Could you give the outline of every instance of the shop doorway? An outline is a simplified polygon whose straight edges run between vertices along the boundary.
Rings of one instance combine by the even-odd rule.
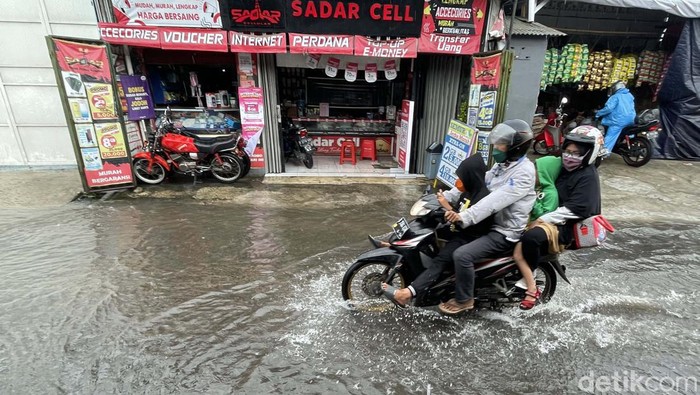
[[[410,96],[410,83],[409,78],[410,60],[396,59],[396,75],[389,79],[383,68],[388,59],[345,56],[324,56],[319,59],[317,68],[307,67],[305,55],[279,54],[276,59],[279,104],[280,108],[280,138],[284,155],[285,136],[293,135],[297,129],[303,129],[316,148],[313,160],[313,167],[309,168],[300,160],[284,157],[284,173],[313,174],[351,174],[386,175],[401,172],[397,160],[397,127],[399,123],[402,100]],[[355,77],[346,76],[345,68],[349,62],[358,64]],[[331,57],[340,60],[337,70],[326,70],[325,66]],[[373,76],[365,71],[368,64],[376,64],[378,69]],[[354,155],[349,148],[354,146]]]

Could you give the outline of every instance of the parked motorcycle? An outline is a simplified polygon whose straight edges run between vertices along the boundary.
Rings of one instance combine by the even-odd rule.
[[[209,172],[220,181],[226,183],[234,182],[246,174],[250,167],[250,160],[244,150],[245,140],[239,135],[202,136],[195,133],[175,128],[170,118],[170,111],[167,110],[155,133],[149,136],[145,151],[134,155],[133,163],[134,173],[140,182],[153,185],[161,183],[169,173],[189,174],[194,176]]]
[[[660,122],[658,118],[658,111],[654,110],[646,110],[636,116],[634,124],[623,128],[616,142],[612,152],[621,156],[626,164],[633,167],[641,167],[650,161],[653,153],[653,146],[648,136],[655,135],[660,131]],[[595,165],[600,165],[599,160]],[[602,131],[602,125],[599,125]]]
[[[444,241],[438,238],[435,231],[443,225],[445,211],[440,205],[435,194],[428,194],[417,201],[410,210],[410,214],[417,217],[409,223],[402,217],[393,227],[394,231],[389,240],[391,247],[380,247],[361,254],[347,270],[342,281],[342,296],[354,307],[371,307],[388,301],[383,295],[381,283],[385,282],[399,288],[407,287],[431,262],[437,256]],[[475,301],[477,307],[499,308],[518,304],[525,295],[526,286],[510,253],[475,263]],[[544,257],[535,273],[536,284],[542,293],[541,302],[547,302],[553,297],[557,284],[557,274],[568,283],[564,267],[559,264],[557,255]],[[428,290],[414,299],[413,305],[418,307],[433,306],[450,299],[454,297],[455,274],[450,272],[444,272],[435,284]]]
[[[568,98],[564,97],[561,100],[559,105],[556,110],[557,117],[556,117],[554,126],[547,124],[541,132],[535,135],[533,143],[533,149],[536,154],[542,155],[546,155],[550,154],[555,155],[559,154],[563,140],[563,135],[562,130],[566,114],[563,113],[562,109],[564,105],[568,103]]]
[[[313,154],[316,149],[311,138],[308,135],[306,128],[300,128],[288,121],[287,126],[282,128],[282,142],[285,160],[289,160],[290,158],[294,158],[302,162],[307,168],[311,169],[313,166]]]

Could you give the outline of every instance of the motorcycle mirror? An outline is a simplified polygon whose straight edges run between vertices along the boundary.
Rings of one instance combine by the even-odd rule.
[[[563,97],[561,100],[561,105],[563,105],[567,104],[569,100],[568,99],[567,97]]]

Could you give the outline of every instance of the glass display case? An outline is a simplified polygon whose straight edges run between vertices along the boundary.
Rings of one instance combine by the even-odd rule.
[[[306,128],[310,135],[325,135],[364,136],[386,136],[391,137],[395,135],[395,122],[390,120],[351,119],[323,118],[293,118],[292,120],[295,124]]]
[[[241,124],[239,119],[236,115],[239,109],[217,109],[195,108],[171,108],[171,120],[176,128],[194,132],[205,133],[233,133],[241,130]],[[165,108],[157,108],[158,118],[158,122],[164,115]]]

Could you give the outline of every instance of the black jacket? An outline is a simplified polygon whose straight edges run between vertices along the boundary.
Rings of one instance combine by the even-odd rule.
[[[556,186],[559,196],[559,207],[564,206],[581,219],[584,219],[601,213],[601,193],[599,177],[597,170],[592,164],[569,173],[563,168],[556,182]],[[564,225],[560,227],[560,240],[566,244],[570,243],[573,239],[573,226],[578,221],[570,220]]]
[[[454,207],[458,212],[472,206],[489,194],[489,190],[486,185],[485,180],[485,175],[487,168],[481,155],[477,154],[469,157],[460,164],[455,173],[462,182],[465,187],[466,191],[461,194],[458,203],[458,207]],[[470,239],[479,237],[488,233],[493,225],[493,215],[476,224],[463,229],[460,232],[462,236]],[[467,206],[463,207],[465,203]]]

